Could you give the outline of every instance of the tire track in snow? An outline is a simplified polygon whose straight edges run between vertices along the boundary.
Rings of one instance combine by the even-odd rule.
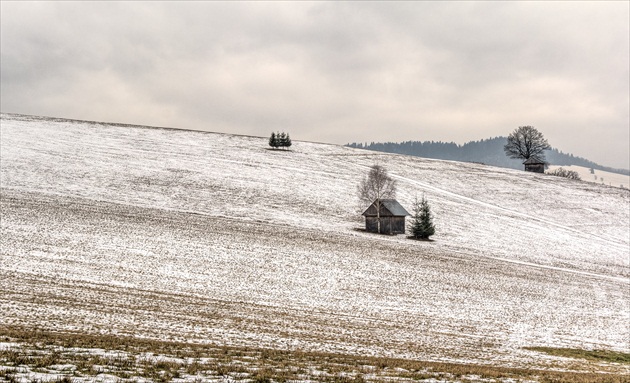
[[[406,182],[418,185],[438,193],[469,202],[485,207],[490,208],[515,215],[552,226],[581,235],[583,237],[596,239],[604,242],[608,245],[612,245],[622,250],[628,250],[628,246],[619,242],[616,238],[603,237],[584,232],[575,228],[557,223],[553,221],[524,213],[481,201],[442,189],[423,182],[400,176],[391,173],[392,177]]]
[[[541,264],[515,259],[504,258],[487,255],[480,253],[472,253],[456,249],[451,249],[445,246],[449,252],[472,257],[482,257],[486,259],[490,259],[514,264],[529,267],[538,268],[561,272],[576,274],[594,278],[603,279],[630,285],[630,278],[626,277],[620,277],[580,270]]]
[[[614,246],[622,250],[628,250],[627,245],[617,242],[617,238],[607,238],[587,233],[569,226],[563,225],[553,221],[481,201],[439,188],[424,182],[405,177],[393,173],[389,173],[392,177],[401,181],[417,185],[442,195],[472,203],[484,207],[493,209],[538,222],[580,235],[585,238],[591,238],[603,242],[609,246]],[[630,278],[617,277],[585,271],[535,263],[520,260],[490,256],[482,254],[474,254],[475,256],[481,256],[488,259],[492,259],[526,266],[542,268],[594,277],[607,279],[628,284],[630,284]],[[328,174],[333,175],[333,173],[324,171],[318,171],[311,169],[298,169],[294,167],[286,166],[274,166],[274,167],[291,170],[297,170],[305,173]],[[369,171],[370,166],[363,165],[343,160],[339,160],[350,167],[360,167]],[[448,250],[469,256],[473,254],[457,250]],[[230,160],[225,161],[230,162],[240,163],[244,161]]]
[[[628,250],[628,246],[618,242],[617,238],[607,238],[583,232],[583,231],[542,218],[481,201],[439,188],[425,182],[419,181],[392,173],[389,173],[391,177],[401,181],[417,185],[442,195],[472,203],[481,206],[512,214],[519,217],[535,221],[567,231],[575,233],[585,238],[591,238],[603,242],[608,246],[613,246],[621,250]],[[574,269],[560,267],[529,262],[520,260],[489,256],[489,255],[469,253],[461,250],[449,249],[450,251],[471,256],[471,255],[527,266],[547,269],[605,279],[616,281],[626,284],[630,284],[630,278],[613,276]],[[356,166],[366,170],[370,170],[370,166],[353,163],[349,161],[343,161],[347,164]]]

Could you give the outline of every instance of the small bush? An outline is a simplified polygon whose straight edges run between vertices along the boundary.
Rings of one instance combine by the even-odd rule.
[[[548,171],[547,174],[566,178],[574,180],[581,180],[581,178],[577,172],[576,171],[568,170],[565,169],[561,167],[557,169],[552,171]]]

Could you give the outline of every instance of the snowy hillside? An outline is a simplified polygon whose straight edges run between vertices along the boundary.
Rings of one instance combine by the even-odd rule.
[[[581,166],[561,166],[553,165],[549,167],[548,171],[553,171],[562,168],[568,171],[575,171],[580,176],[581,180],[600,184],[625,188],[630,188],[630,176],[621,174],[608,172],[601,170],[596,170]]]
[[[489,166],[400,156],[331,145],[294,141],[290,151],[268,150],[266,138],[40,118],[3,114],[0,135],[0,178],[2,210],[0,260],[0,323],[70,331],[101,332],[241,345],[399,356],[436,360],[472,361],[513,365],[544,364],[548,360],[522,346],[546,346],[629,350],[630,192],[626,189]],[[365,234],[356,196],[357,184],[374,162],[383,165],[399,181],[399,201],[410,211],[412,198],[425,194],[432,208],[437,229],[434,242],[415,242],[402,237]]]

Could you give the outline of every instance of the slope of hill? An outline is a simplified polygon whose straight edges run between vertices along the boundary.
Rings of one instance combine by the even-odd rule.
[[[504,146],[507,141],[507,137],[496,137],[477,141],[471,141],[461,145],[454,143],[427,141],[409,141],[398,143],[391,142],[379,143],[353,143],[346,146],[351,147],[372,150],[390,153],[403,154],[429,158],[480,163],[521,170],[523,169],[522,160],[509,158],[505,155]],[[579,166],[628,176],[630,173],[629,169],[617,169],[600,165],[584,158],[565,153],[553,147],[552,149],[545,151],[546,159],[550,164],[558,166]]]
[[[2,217],[0,255],[0,324],[61,331],[114,334],[211,343],[496,364],[510,366],[569,366],[567,359],[542,356],[524,346],[595,348],[629,351],[629,302],[630,196],[629,190],[488,166],[385,154],[333,145],[294,141],[292,151],[268,150],[265,138],[43,118],[3,114],[1,119],[0,174]],[[431,205],[437,228],[434,242],[415,242],[401,236],[382,236],[365,233],[356,199],[356,185],[373,163],[384,165],[399,182],[399,201],[408,208],[415,195],[425,194]]]
[[[566,166],[553,165],[548,167],[548,171],[554,171],[560,168],[570,171],[574,171],[580,176],[581,180],[611,186],[626,188],[630,188],[630,176],[617,173],[612,173],[597,169],[593,169],[581,166],[570,165]]]

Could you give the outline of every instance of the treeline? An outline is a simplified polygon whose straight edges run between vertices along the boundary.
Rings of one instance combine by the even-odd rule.
[[[292,144],[291,138],[290,138],[289,134],[284,132],[280,133],[280,132],[276,133],[272,132],[270,137],[269,140],[269,146],[270,146],[275,149],[279,147],[285,148],[289,148]]]
[[[429,158],[467,162],[472,162],[508,168],[523,169],[522,161],[513,159],[506,156],[503,148],[507,141],[507,137],[497,137],[478,141],[473,141],[460,145],[453,142],[419,141],[407,141],[399,143],[390,142],[380,143],[353,143],[345,145],[350,147],[370,150]],[[584,158],[565,153],[553,148],[545,152],[547,161],[552,165],[566,166],[574,165],[627,175],[630,175],[630,171],[626,169],[618,169],[602,166]]]

